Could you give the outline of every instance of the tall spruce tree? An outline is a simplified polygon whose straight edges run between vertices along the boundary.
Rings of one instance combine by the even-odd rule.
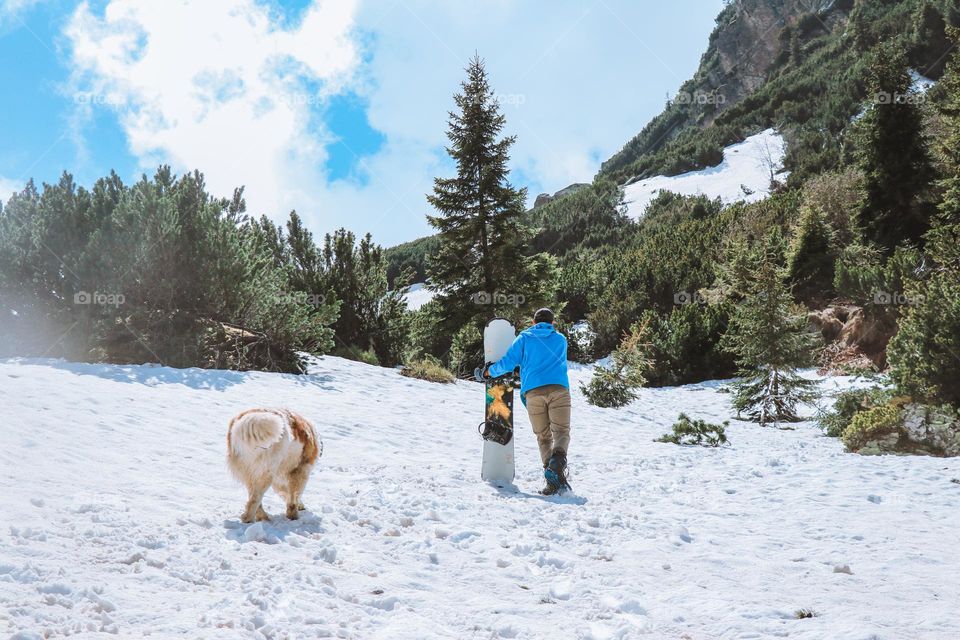
[[[902,391],[928,400],[960,406],[960,377],[956,374],[960,366],[960,54],[953,54],[940,84],[945,97],[938,107],[946,134],[937,147],[944,163],[945,176],[941,183],[943,198],[931,229],[927,236],[927,252],[932,264],[927,278],[907,284],[908,302],[897,333],[890,343],[889,354],[892,377]],[[949,33],[955,41],[960,42],[960,31],[953,29]]]
[[[466,67],[467,79],[454,97],[458,109],[449,114],[447,135],[451,145],[446,149],[458,168],[454,178],[436,178],[433,193],[426,198],[440,214],[427,219],[439,231],[439,248],[429,259],[428,278],[437,295],[440,318],[450,336],[468,321],[478,322],[496,313],[515,315],[519,307],[528,307],[544,302],[556,266],[546,255],[526,256],[526,249],[531,233],[522,223],[527,190],[514,188],[508,180],[509,149],[515,141],[515,136],[499,137],[506,122],[487,77],[483,61],[476,55]]]
[[[735,285],[745,296],[733,312],[728,330],[722,340],[722,346],[736,356],[740,376],[734,386],[733,405],[739,415],[745,414],[763,426],[797,419],[797,406],[813,399],[815,383],[800,376],[797,370],[811,363],[815,339],[807,330],[805,316],[797,311],[791,295],[785,284],[784,270],[781,266],[784,240],[776,230],[768,238],[765,246],[760,249],[744,249],[744,254],[733,263],[741,267],[746,263],[752,263],[752,269],[737,269],[739,282]]]
[[[921,110],[911,90],[911,80],[904,55],[892,42],[878,47],[869,70],[869,88],[874,104],[863,117],[859,159],[866,176],[866,200],[861,212],[861,220],[867,237],[890,253],[905,240],[919,240],[927,227],[929,214],[919,197],[928,187],[933,177],[926,141],[924,137]]]

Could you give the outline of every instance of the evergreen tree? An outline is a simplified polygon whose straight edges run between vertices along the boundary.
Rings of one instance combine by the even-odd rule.
[[[784,282],[784,275],[781,267],[783,240],[776,230],[768,237],[766,246],[758,250],[744,249],[747,258],[733,261],[740,266],[745,261],[753,264],[751,269],[742,271],[736,287],[746,295],[733,312],[728,330],[722,339],[722,345],[736,356],[740,377],[734,385],[733,405],[739,415],[744,413],[762,425],[797,419],[797,405],[812,400],[815,383],[800,376],[797,369],[811,364],[815,338],[807,331],[805,316],[796,310],[791,295]]]
[[[862,138],[858,157],[866,175],[866,200],[860,215],[866,236],[890,252],[905,240],[919,240],[926,228],[928,215],[919,197],[928,188],[933,176],[923,131],[922,115],[919,106],[910,94],[911,80],[904,55],[892,43],[878,47],[869,71],[869,94],[874,102],[861,121]]]
[[[176,178],[168,167],[160,167],[154,175],[126,188],[115,174],[97,181],[91,192],[75,185],[69,174],[39,193],[31,183],[0,212],[0,300],[12,305],[13,328],[14,339],[8,343],[0,330],[0,352],[12,355],[51,355],[118,362],[161,362],[168,365],[294,371],[301,370],[300,351],[322,353],[331,346],[335,305],[309,309],[289,297],[286,279],[264,227],[246,219],[241,189],[228,198],[216,198],[207,193],[202,173],[196,172]]]
[[[336,354],[393,367],[400,362],[407,343],[408,324],[402,286],[388,291],[387,264],[382,248],[373,242],[369,233],[358,242],[353,233],[342,228],[325,236],[322,247],[317,244],[297,213],[292,211],[286,225],[286,234],[267,219],[261,219],[257,224],[277,267],[285,272],[288,290],[296,293],[297,301],[308,308],[321,309],[334,305],[340,310],[333,324]]]
[[[831,296],[834,273],[835,256],[832,250],[830,232],[819,211],[809,206],[804,206],[788,251],[787,270],[788,281],[793,284],[796,295],[802,300],[818,299],[823,300]]]
[[[650,369],[651,363],[649,356],[651,345],[649,341],[649,318],[632,325],[629,332],[625,334],[619,346],[611,353],[609,366],[596,366],[592,377],[588,384],[581,384],[581,389],[590,404],[601,407],[612,408],[624,406],[636,398],[636,389],[646,384],[646,372]]]
[[[945,166],[945,177],[940,183],[944,194],[932,228],[927,235],[927,251],[932,263],[928,277],[908,284],[908,304],[889,349],[892,378],[903,392],[931,400],[960,406],[960,375],[956,374],[960,366],[960,54],[954,54],[940,83],[945,97],[939,108],[946,134],[938,148]],[[960,31],[951,30],[951,37],[960,42]]]
[[[544,302],[543,298],[549,297],[556,263],[546,255],[525,256],[531,233],[522,223],[527,190],[514,188],[508,181],[509,150],[515,140],[514,136],[499,137],[506,121],[488,81],[483,62],[475,55],[466,68],[467,80],[462,83],[462,91],[454,96],[458,111],[450,113],[448,123],[449,153],[457,165],[457,177],[435,179],[433,194],[426,197],[440,215],[427,217],[439,234],[439,248],[429,259],[429,283],[438,293],[439,316],[450,336],[467,321],[479,322],[498,312],[515,316],[519,305],[528,308]]]
[[[366,234],[358,243],[353,233],[342,228],[331,234],[326,234],[322,253],[328,286],[341,303],[341,314],[335,325],[336,334],[341,346],[374,352],[378,363],[393,367],[401,361],[407,333],[406,309],[401,290],[388,291],[386,264],[382,248],[373,242],[370,234]]]

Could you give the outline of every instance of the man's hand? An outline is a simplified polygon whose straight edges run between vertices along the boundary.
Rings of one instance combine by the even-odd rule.
[[[485,381],[490,379],[489,370],[489,365],[485,365],[482,367],[475,368],[474,375],[475,380],[480,381]]]

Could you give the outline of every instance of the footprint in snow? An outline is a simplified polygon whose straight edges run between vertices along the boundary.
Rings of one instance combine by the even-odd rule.
[[[683,543],[692,543],[692,537],[687,529],[682,526],[677,526],[674,530],[671,538],[674,544],[679,546]]]

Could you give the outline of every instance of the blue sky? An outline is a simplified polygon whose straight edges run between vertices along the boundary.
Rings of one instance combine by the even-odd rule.
[[[449,175],[452,168],[444,153],[446,116],[470,55],[477,51],[484,59],[517,143],[512,152],[512,180],[534,196],[592,178],[601,163],[638,131],[695,70],[722,0],[522,0],[450,1],[436,0],[269,0],[208,0],[152,2],[148,0],[0,0],[0,81],[6,99],[0,101],[0,198],[30,179],[51,182],[67,169],[85,186],[114,169],[127,182],[165,162],[179,172],[199,168],[214,191],[228,195],[234,186],[245,185],[250,213],[283,219],[294,207],[317,234],[344,226],[389,245],[429,233],[425,197],[435,175]]]

